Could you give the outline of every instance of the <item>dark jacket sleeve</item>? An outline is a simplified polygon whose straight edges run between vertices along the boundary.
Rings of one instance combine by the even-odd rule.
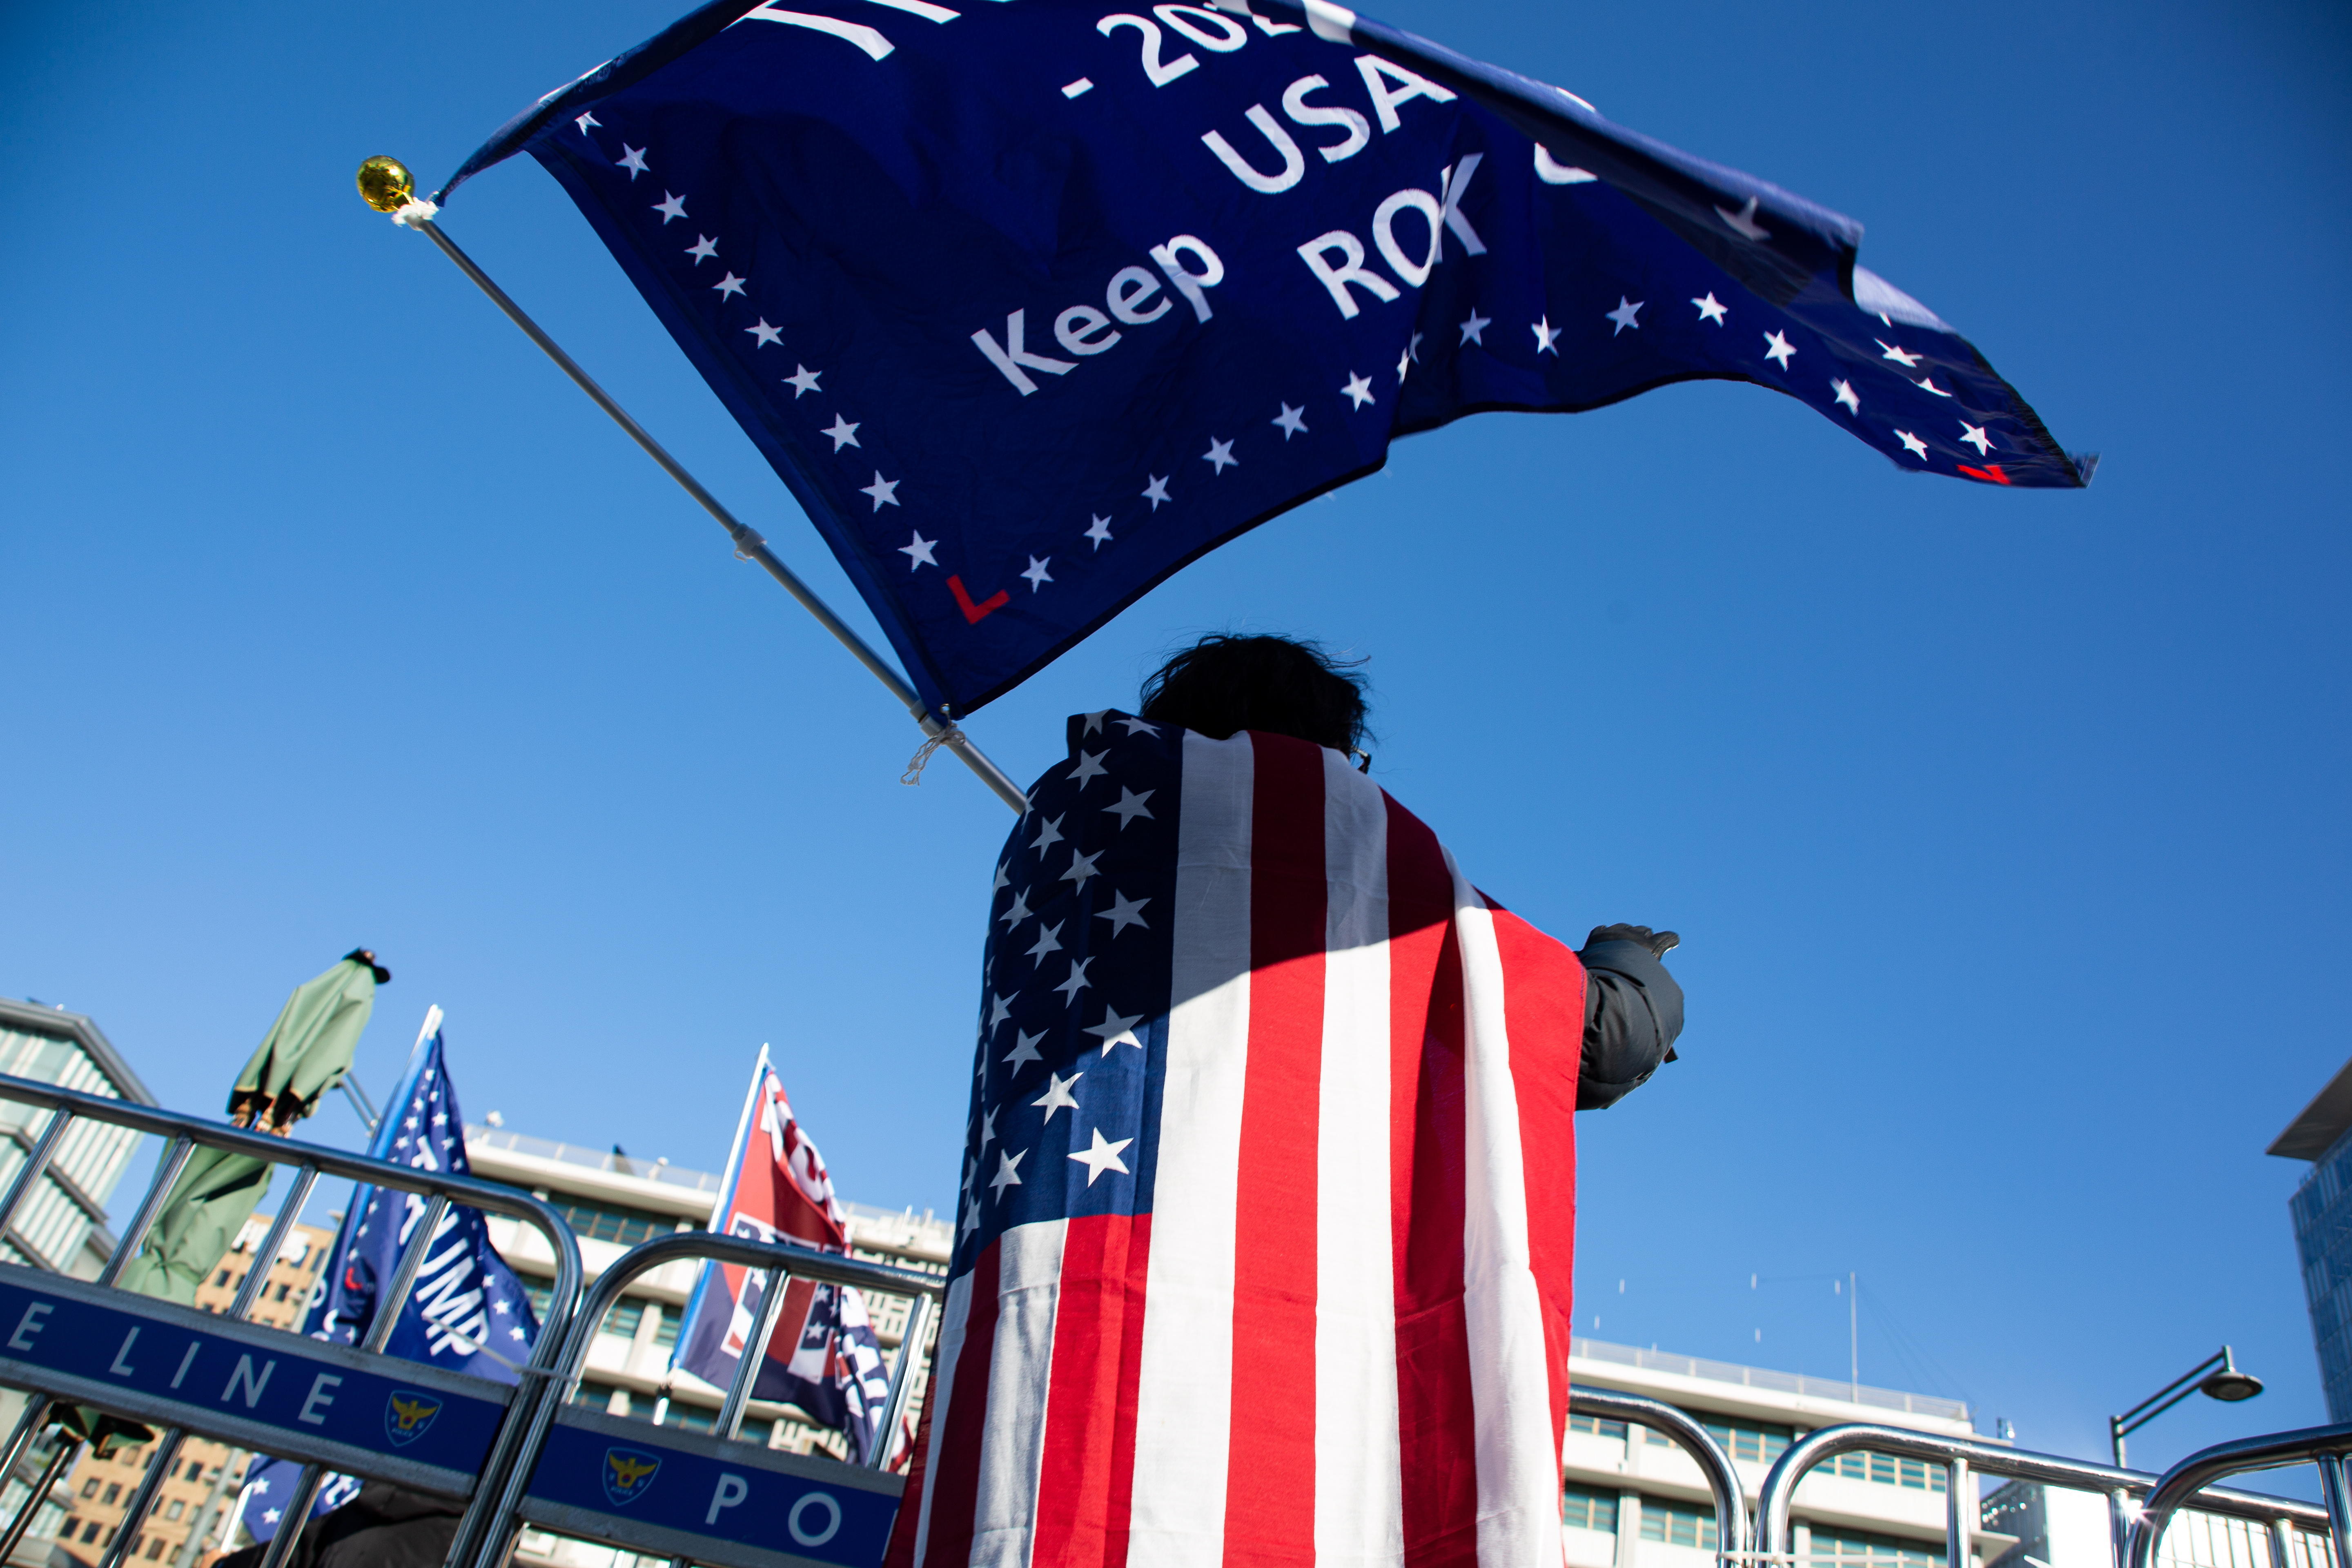
[[[1606,1109],[1645,1081],[1666,1058],[1684,1025],[1684,997],[1679,984],[1646,946],[1632,940],[1591,942],[1578,954],[1588,971],[1577,1110]]]

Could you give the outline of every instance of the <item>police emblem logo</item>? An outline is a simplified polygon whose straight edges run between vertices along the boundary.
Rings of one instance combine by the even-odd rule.
[[[660,1467],[661,1456],[641,1450],[616,1447],[606,1450],[602,1476],[603,1489],[609,1500],[617,1506],[626,1506],[644,1495],[650,1488]]]
[[[384,1412],[385,1431],[389,1441],[396,1447],[404,1447],[425,1434],[444,1406],[441,1399],[415,1390],[396,1389],[390,1394]]]

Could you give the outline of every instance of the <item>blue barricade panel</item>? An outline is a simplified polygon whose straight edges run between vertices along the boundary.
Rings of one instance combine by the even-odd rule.
[[[903,1479],[868,1469],[569,1407],[552,1425],[519,1512],[534,1524],[645,1552],[736,1568],[875,1568],[884,1555],[903,1487]]]
[[[11,1264],[0,1263],[0,1382],[276,1455],[459,1497],[472,1492],[512,1393],[507,1386],[309,1339]]]

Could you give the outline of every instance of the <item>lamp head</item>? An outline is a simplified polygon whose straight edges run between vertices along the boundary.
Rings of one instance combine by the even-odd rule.
[[[2242,1402],[2263,1393],[2263,1384],[2256,1377],[2233,1368],[2226,1368],[2204,1379],[2199,1385],[2200,1392],[2215,1400],[2229,1403]]]

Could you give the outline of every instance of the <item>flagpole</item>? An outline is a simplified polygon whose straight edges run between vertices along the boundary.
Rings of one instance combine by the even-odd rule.
[[[913,784],[931,749],[943,746],[963,762],[992,791],[1020,814],[1029,808],[1025,795],[960,729],[935,717],[897,668],[874,649],[771,550],[762,535],[740,521],[563,350],[432,220],[438,207],[413,198],[413,183],[404,168],[387,159],[369,159],[362,170],[363,195],[397,223],[424,234],[667,474],[730,532],[739,554],[760,564],[907,709],[928,738],[905,780]],[[372,188],[371,174],[383,183]]]

